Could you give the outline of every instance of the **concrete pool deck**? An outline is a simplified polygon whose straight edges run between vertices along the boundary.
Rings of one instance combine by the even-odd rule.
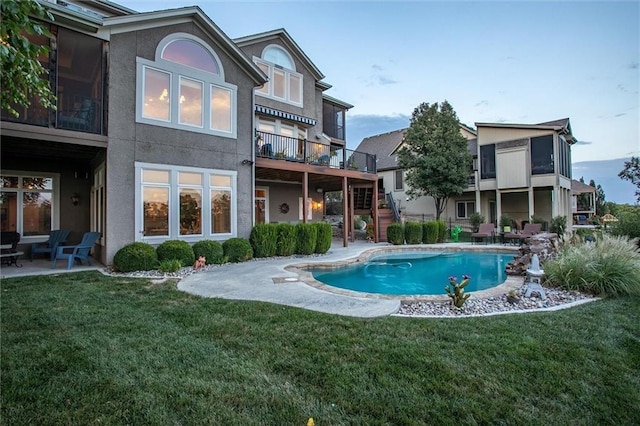
[[[327,254],[314,257],[299,257],[275,258],[223,265],[210,271],[190,275],[178,282],[178,289],[195,295],[236,300],[260,301],[301,308],[326,313],[365,318],[385,316],[397,313],[403,300],[410,300],[412,297],[394,296],[386,296],[351,292],[323,285],[312,278],[310,273],[298,269],[306,266],[322,264],[331,264],[336,265],[354,262],[369,256],[360,257],[367,251],[410,250],[496,250],[516,253],[518,247],[496,244],[482,245],[466,243],[454,243],[427,245],[416,245],[394,246],[388,243],[380,243],[374,244],[363,241],[357,241],[344,248],[335,241]],[[522,277],[514,277],[496,288],[472,293],[478,297],[487,297],[490,292],[506,293],[506,288],[522,284]],[[431,300],[446,300],[446,296],[430,296]]]

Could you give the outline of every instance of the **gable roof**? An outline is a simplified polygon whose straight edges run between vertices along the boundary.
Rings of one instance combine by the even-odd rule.
[[[269,31],[246,36],[237,38],[233,40],[239,47],[242,47],[256,43],[276,39],[281,39],[288,48],[290,52],[294,54],[314,76],[317,81],[321,80],[325,77],[322,73],[300,47],[293,39],[284,28],[280,28]]]
[[[588,185],[577,180],[572,179],[571,182],[571,188],[572,194],[592,193],[596,192],[596,188],[595,188],[590,185]]]
[[[106,18],[103,22],[103,26],[110,29],[111,33],[115,34],[150,29],[158,27],[188,22],[193,22],[214,39],[218,44],[240,68],[244,69],[257,86],[261,85],[268,81],[267,76],[253,62],[197,5],[183,8],[171,9]]]

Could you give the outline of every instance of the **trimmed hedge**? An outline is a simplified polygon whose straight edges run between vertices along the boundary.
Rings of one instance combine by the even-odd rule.
[[[193,249],[186,241],[180,240],[167,240],[159,245],[156,250],[159,262],[163,262],[165,260],[171,260],[176,259],[180,261],[182,267],[191,266],[195,261],[195,255]]]
[[[313,254],[315,251],[317,240],[317,234],[318,236],[317,228],[313,224],[307,223],[300,223],[296,225],[297,231],[297,249],[296,251],[298,254],[307,255]]]
[[[400,245],[404,244],[404,230],[402,224],[397,222],[393,223],[387,227],[387,241],[395,245]]]
[[[327,253],[331,247],[332,239],[332,229],[330,224],[323,222],[313,223],[317,230],[317,239],[315,249],[315,253],[322,254]]]
[[[264,223],[255,225],[251,231],[249,241],[252,247],[254,255],[257,258],[271,257],[276,255],[277,251],[277,229],[275,224],[268,224]]]
[[[158,265],[158,260],[155,248],[149,244],[141,242],[135,242],[126,245],[117,251],[113,259],[114,270],[121,272],[130,272],[155,269]]]
[[[249,241],[243,238],[238,237],[234,237],[222,243],[223,252],[228,261],[236,263],[245,261],[253,258],[253,250]]]
[[[438,241],[439,229],[439,224],[435,221],[428,221],[423,224],[424,229],[423,242],[430,244],[434,244]]]
[[[423,228],[421,223],[417,222],[406,222],[404,226],[404,234],[407,244],[421,244],[423,237]]]
[[[201,256],[204,256],[206,260],[206,264],[218,264],[223,263],[224,252],[222,246],[218,241],[210,240],[202,240],[195,243],[192,247],[195,256],[195,260]]]
[[[282,224],[277,224],[276,229],[277,234],[276,253],[279,256],[290,256],[296,253],[297,234],[297,230],[295,226],[291,224],[285,223],[280,223]]]
[[[436,221],[438,225],[438,233],[437,242],[439,243],[443,243],[445,242],[447,229],[446,224],[444,220],[441,219]]]

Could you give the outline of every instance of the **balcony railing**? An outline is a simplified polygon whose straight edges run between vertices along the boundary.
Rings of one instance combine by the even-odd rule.
[[[345,169],[376,174],[376,156],[369,154],[343,148],[338,148],[317,142],[256,131],[256,157],[261,158],[269,158],[303,163],[340,169]]]

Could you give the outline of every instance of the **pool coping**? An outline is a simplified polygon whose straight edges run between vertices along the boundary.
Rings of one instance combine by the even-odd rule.
[[[414,301],[450,302],[450,298],[446,294],[440,295],[389,295],[354,291],[331,286],[317,280],[313,276],[306,268],[318,268],[335,269],[354,264],[363,263],[375,255],[388,253],[425,251],[468,252],[468,251],[512,254],[517,255],[519,247],[505,246],[444,246],[440,245],[434,246],[412,245],[414,246],[389,246],[367,249],[355,257],[336,261],[330,263],[314,262],[307,262],[291,264],[284,267],[286,271],[296,273],[298,281],[316,289],[345,296],[389,300]],[[467,293],[476,298],[487,298],[500,296],[512,289],[518,289],[524,285],[524,276],[508,275],[505,282],[491,288]],[[281,283],[274,279],[275,284]]]

